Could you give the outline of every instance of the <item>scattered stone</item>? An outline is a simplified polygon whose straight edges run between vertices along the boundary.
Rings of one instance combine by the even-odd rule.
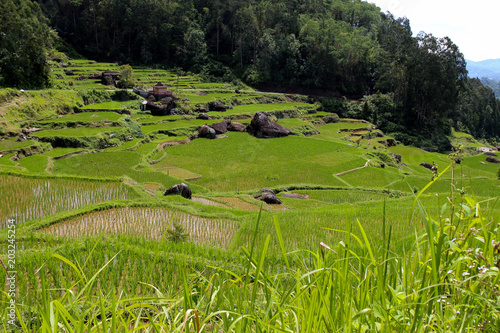
[[[26,141],[27,139],[26,135],[22,133],[20,133],[17,139],[17,141]]]
[[[228,131],[243,132],[245,131],[245,125],[241,124],[243,123],[236,122],[232,122],[228,125],[227,129]]]
[[[166,105],[167,105],[173,102],[173,98],[171,97],[163,97],[165,98],[161,98],[159,101],[161,104]]]
[[[282,201],[272,192],[264,192],[261,196],[256,199],[258,199],[267,203],[268,204],[282,204]]]
[[[252,135],[258,138],[271,138],[282,137],[290,135],[291,131],[285,127],[278,124],[270,120],[268,116],[265,112],[257,112],[251,122],[249,126],[247,126],[247,132]]]
[[[422,150],[429,152],[438,152],[438,149],[437,148],[429,147],[421,147]]]
[[[209,111],[204,107],[199,107],[193,111],[196,111],[194,112],[205,113]]]
[[[114,81],[112,76],[110,75],[106,75],[102,77],[102,84],[105,85],[113,85],[113,86],[115,85],[115,81]]]
[[[183,115],[184,113],[180,110],[176,108],[174,108],[170,110],[170,115]]]
[[[216,134],[223,134],[227,132],[228,130],[228,125],[232,122],[229,120],[225,120],[223,121],[211,124],[211,126],[216,132]]]
[[[190,189],[189,186],[183,183],[181,183],[175,185],[168,189],[164,192],[164,195],[180,195],[185,198],[190,199],[192,194]]]
[[[422,166],[430,170],[434,169],[432,168],[434,167],[430,164],[425,162],[423,162],[419,165]]]
[[[67,69],[64,69],[65,74],[68,75],[74,75],[76,74],[72,71]]]
[[[100,72],[93,74],[89,76],[89,79],[94,79],[101,80],[102,78],[102,73],[98,73]]]
[[[211,119],[207,114],[203,113],[202,113],[198,115],[197,115],[196,119],[210,120]]]
[[[184,98],[184,99],[181,100],[185,102],[188,101],[192,101],[188,98]]]
[[[500,163],[500,159],[499,161],[496,157],[488,156],[486,159],[487,162],[494,163],[498,163],[496,164]]]
[[[284,197],[298,199],[309,199],[309,196],[307,194],[289,193],[282,193],[283,198]]]
[[[207,95],[207,93],[201,92],[197,92],[198,95],[203,96]]]
[[[207,125],[202,125],[198,130],[198,137],[202,138],[215,139],[216,137],[216,131],[211,127]]]
[[[217,111],[222,112],[226,111],[227,107],[225,105],[218,101],[214,101],[209,103],[209,110],[212,111]]]
[[[217,134],[216,137],[216,139],[221,139],[228,138],[228,136],[223,134]]]
[[[396,154],[392,153],[389,153],[389,154],[392,158],[396,159],[398,163],[401,163],[401,157],[402,159],[401,155]]]
[[[494,153],[492,152],[484,152],[484,155],[492,156],[496,156],[494,157],[498,156]]]
[[[79,81],[86,80],[87,79],[85,75],[82,75],[77,78],[75,79]]]
[[[252,195],[254,196],[252,197],[257,198],[263,194],[263,193],[268,192],[274,194],[276,193],[271,189],[267,188],[263,188],[259,190]]]
[[[233,105],[229,105],[228,104],[227,109],[233,109]]]

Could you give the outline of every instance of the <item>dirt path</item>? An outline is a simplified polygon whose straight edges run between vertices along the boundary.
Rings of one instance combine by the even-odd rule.
[[[341,176],[351,172],[353,172],[367,167],[370,161],[371,160],[367,160],[364,166],[352,169],[342,172],[336,174],[336,176]]]

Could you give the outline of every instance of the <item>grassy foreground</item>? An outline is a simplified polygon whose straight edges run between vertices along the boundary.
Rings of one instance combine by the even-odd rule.
[[[412,241],[402,248],[394,245],[392,225],[382,218],[382,241],[374,241],[359,221],[353,221],[347,230],[335,230],[345,234],[344,240],[334,244],[319,243],[317,249],[287,252],[280,225],[287,222],[274,218],[273,237],[277,238],[281,257],[273,259],[273,267],[269,267],[270,233],[261,246],[255,246],[261,227],[261,214],[257,217],[250,246],[241,248],[240,265],[214,261],[208,264],[189,260],[197,256],[195,247],[187,258],[185,249],[165,262],[164,251],[175,253],[179,250],[177,244],[163,241],[173,235],[165,232],[159,242],[143,244],[142,250],[126,244],[126,239],[116,239],[108,243],[87,240],[80,250],[85,249],[87,254],[83,261],[56,253],[30,277],[28,284],[39,285],[40,295],[31,294],[32,302],[9,308],[9,297],[3,295],[3,329],[15,327],[22,331],[107,332],[363,332],[375,331],[408,332],[460,332],[495,331],[500,325],[500,292],[498,288],[500,259],[499,223],[493,212],[498,209],[497,198],[480,202],[462,193],[453,193],[436,218],[431,216],[420,200],[427,187],[414,196],[414,209],[422,216],[425,233],[415,233]],[[130,265],[130,257],[135,253],[148,254],[148,258]],[[124,266],[123,271],[109,274],[113,266]],[[117,288],[102,288],[110,278]],[[126,286],[138,274],[138,284]],[[122,291],[128,288],[135,291],[135,296]],[[217,258],[221,255],[213,249],[212,257]],[[152,281],[163,281],[159,287]]]

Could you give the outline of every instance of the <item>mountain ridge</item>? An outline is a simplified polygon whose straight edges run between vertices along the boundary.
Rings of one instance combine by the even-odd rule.
[[[489,59],[481,61],[466,60],[467,64],[467,69],[469,72],[469,77],[487,78],[496,80],[500,80],[500,58],[498,59]]]

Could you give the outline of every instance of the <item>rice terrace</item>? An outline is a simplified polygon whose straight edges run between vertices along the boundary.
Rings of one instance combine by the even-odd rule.
[[[500,328],[500,173],[499,146],[500,104],[489,88],[466,77],[456,101],[472,109],[476,96],[492,116],[482,125],[470,114],[447,113],[445,119],[433,113],[415,115],[414,129],[392,113],[403,110],[410,98],[398,100],[399,88],[383,88],[383,74],[377,84],[358,90],[360,62],[332,76],[332,86],[324,83],[318,70],[316,83],[290,85],[270,85],[273,76],[264,76],[263,66],[279,80],[286,74],[270,65],[262,65],[273,33],[261,32],[259,55],[248,65],[241,39],[233,39],[234,75],[223,65],[225,57],[203,63],[187,48],[198,38],[193,24],[184,35],[185,46],[170,57],[178,66],[148,65],[129,54],[131,65],[93,60],[120,57],[58,42],[59,49],[46,50],[49,83],[30,89],[9,83],[0,70],[0,135],[0,239],[0,280],[5,281],[0,298],[1,329],[6,332],[493,332]],[[364,43],[386,50],[389,41],[343,25],[352,18],[341,15],[329,29],[301,16],[299,37],[315,45],[313,29],[347,31]],[[354,1],[333,1],[342,13],[377,13],[370,17],[385,33],[397,35],[404,22],[381,13],[375,5]],[[241,30],[226,30],[218,22],[217,56],[231,46],[227,35]],[[430,35],[415,42],[415,53],[424,43]],[[83,1],[74,11],[94,5]],[[302,57],[302,70],[312,64]],[[87,44],[97,43],[91,33]],[[150,63],[160,63],[152,53]],[[47,3],[39,2],[46,15]],[[54,27],[62,23],[52,16]],[[144,45],[141,57],[149,51]],[[416,94],[431,94],[431,89]]]

